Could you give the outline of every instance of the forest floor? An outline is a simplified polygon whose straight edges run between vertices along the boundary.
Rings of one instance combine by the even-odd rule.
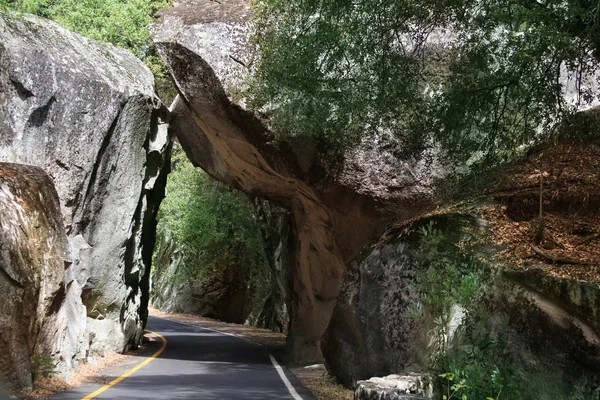
[[[600,285],[600,147],[592,144],[580,145],[559,144],[536,150],[527,158],[504,171],[502,180],[492,189],[494,203],[478,211],[489,222],[494,242],[500,246],[500,260],[520,268],[540,268],[549,275],[568,279],[581,280]],[[543,222],[540,228],[540,196]]]
[[[187,314],[166,313],[150,307],[150,315],[158,317],[167,318],[174,321],[183,322],[190,324],[198,324],[204,327],[232,334],[256,343],[267,348],[272,353],[281,357],[284,353],[285,347],[286,335],[266,329],[258,328],[246,325],[227,323],[213,319]],[[334,377],[330,376],[322,365],[307,366],[299,366],[291,364],[285,364],[314,395],[318,400],[352,400],[354,392],[337,383]]]

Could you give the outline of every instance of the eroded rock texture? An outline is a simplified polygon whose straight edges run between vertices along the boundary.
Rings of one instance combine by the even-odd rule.
[[[55,359],[63,358],[59,368],[64,369],[67,361],[77,357],[83,341],[82,333],[68,324],[70,318],[85,319],[85,309],[78,298],[65,308],[67,293],[73,282],[65,276],[65,268],[69,267],[69,245],[65,232],[57,194],[51,179],[39,168],[15,164],[0,163],[0,292],[2,296],[0,303],[0,345],[4,354],[0,358],[0,383],[14,389],[32,388],[32,360]]]
[[[168,156],[169,142],[166,129],[158,129],[153,77],[150,71],[128,51],[82,37],[50,21],[33,16],[9,17],[0,13],[0,160],[37,165],[49,174],[54,181],[59,195],[62,213],[73,254],[73,264],[67,271],[71,283],[66,289],[67,298],[82,299],[87,309],[86,318],[72,318],[69,322],[71,329],[90,337],[85,347],[99,352],[107,349],[122,350],[129,346],[136,346],[142,334],[148,298],[148,276],[154,239],[155,216],[165,186],[165,160]]]
[[[212,1],[206,0],[175,1],[174,8],[167,10],[152,28],[153,38],[174,79],[180,95],[172,106],[171,129],[194,164],[204,169],[212,176],[254,196],[266,199],[292,212],[294,250],[291,273],[290,320],[288,345],[296,361],[315,361],[321,358],[320,339],[329,321],[339,290],[346,262],[353,258],[360,249],[379,236],[386,222],[372,197],[361,195],[357,187],[343,184],[328,176],[304,147],[276,146],[270,142],[272,135],[257,117],[243,108],[243,101],[238,95],[243,87],[250,57],[247,23],[250,13],[247,3],[241,0]],[[408,185],[407,190],[398,189],[404,202],[398,208],[427,209],[433,202],[420,188]]]
[[[371,248],[365,258],[351,267],[345,277],[342,291],[332,317],[331,322],[323,339],[323,351],[329,368],[342,383],[351,388],[356,382],[375,376],[385,376],[393,373],[420,372],[427,368],[427,352],[429,344],[426,322],[412,318],[409,310],[411,306],[419,301],[420,291],[417,279],[419,274],[425,273],[416,265],[422,255],[419,251],[419,230],[415,229],[399,238],[400,231],[386,234],[387,241]],[[461,218],[440,217],[437,222],[445,228],[444,235],[460,233]]]
[[[417,277],[426,275],[429,261],[421,243],[424,227],[435,226],[443,238],[437,247],[447,249],[442,256],[447,264],[459,259],[451,254],[467,248],[471,257],[489,264],[485,272],[484,295],[477,298],[486,309],[486,317],[476,325],[476,329],[490,329],[490,343],[501,334],[507,346],[505,350],[526,381],[519,383],[525,391],[522,398],[566,398],[577,391],[590,394],[600,383],[600,338],[596,311],[600,289],[592,284],[551,277],[538,270],[508,272],[510,266],[499,264],[496,255],[497,248],[489,240],[487,222],[473,215],[451,214],[435,216],[415,221],[410,225],[388,231],[382,242],[372,248],[363,260],[350,269],[344,280],[343,289],[323,341],[323,350],[330,370],[347,386],[354,386],[358,380],[391,374],[419,373],[428,369],[432,343],[433,326],[429,315],[417,319],[409,310],[420,301],[423,288]],[[464,316],[462,308],[454,304],[450,317],[447,344],[449,353],[465,351],[471,345],[465,339]]]
[[[280,332],[287,333],[289,320],[288,305],[291,287],[290,282],[290,276],[293,248],[293,234],[291,224],[291,216],[288,210],[268,204],[262,204],[257,207],[257,212],[263,222],[261,229],[265,246],[265,250],[271,274],[270,289],[258,315],[252,316],[249,322],[256,326]]]

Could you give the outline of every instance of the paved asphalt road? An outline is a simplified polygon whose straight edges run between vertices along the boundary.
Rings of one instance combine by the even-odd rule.
[[[315,399],[293,374],[284,368],[278,372],[265,349],[243,339],[208,329],[150,316],[147,329],[158,333],[166,338],[167,346],[159,356],[123,380],[94,398],[99,399],[196,399],[202,400],[275,399]],[[102,384],[85,385],[52,397],[59,400],[81,399],[100,388]],[[136,355],[128,360],[128,364],[111,370],[106,383],[111,381],[144,360],[143,356]],[[160,343],[155,343],[145,352],[152,354],[160,348]],[[286,377],[291,390],[287,387],[281,375]]]

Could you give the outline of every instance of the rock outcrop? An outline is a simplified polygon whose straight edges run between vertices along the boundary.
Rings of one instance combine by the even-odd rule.
[[[39,168],[15,164],[0,163],[0,291],[4,299],[0,302],[0,324],[2,331],[0,342],[3,352],[0,362],[0,387],[4,385],[13,389],[32,389],[32,376],[43,360],[49,363],[58,362],[58,370],[64,370],[69,360],[86,355],[77,353],[83,347],[84,337],[75,324],[70,326],[70,320],[78,321],[85,318],[85,308],[78,297],[67,300],[74,280],[64,273],[70,266],[69,244],[65,231],[57,193],[50,177]]]
[[[402,376],[396,375],[391,375],[381,378],[376,377],[365,381],[358,381],[354,397],[355,400],[424,400],[431,399],[433,395],[433,386],[429,377],[425,377],[415,374]]]
[[[238,97],[248,71],[247,66],[252,56],[247,25],[251,13],[247,3],[242,0],[211,1],[207,0],[186,0],[175,2],[151,28],[153,39],[174,80],[180,95],[171,108],[171,129],[194,164],[208,172],[211,176],[253,196],[264,198],[292,212],[294,248],[291,272],[292,287],[288,310],[290,314],[288,346],[296,361],[313,362],[321,359],[320,339],[328,324],[340,287],[345,265],[365,246],[380,235],[387,222],[374,199],[358,192],[363,189],[343,184],[328,176],[315,160],[300,147],[272,144],[272,135],[257,116],[244,109],[244,101]],[[397,209],[414,211],[428,209],[432,204],[431,189],[407,183],[407,187],[396,190],[402,200]],[[352,172],[345,170],[346,177]]]
[[[82,348],[101,352],[105,349],[122,351],[129,346],[137,346],[145,324],[150,262],[154,243],[155,215],[163,195],[170,144],[166,129],[158,125],[158,101],[154,94],[154,80],[151,72],[128,51],[82,37],[51,21],[28,15],[15,17],[0,13],[0,148],[0,161],[17,162],[39,166],[54,179],[72,252],[72,263],[66,272],[70,284],[64,288],[67,299],[82,299],[87,311],[82,318],[74,315],[69,320],[69,329],[88,337]]]
[[[257,212],[263,222],[261,229],[265,246],[265,250],[271,274],[270,281],[270,290],[258,314],[251,317],[249,322],[256,326],[280,332],[287,333],[289,321],[288,311],[291,287],[289,278],[291,267],[293,248],[293,242],[290,212],[286,209],[268,204],[263,204],[257,207]]]
[[[443,240],[436,246],[458,252],[468,248],[470,260],[486,263],[484,293],[478,299],[485,309],[483,320],[466,328],[467,319],[462,308],[455,304],[451,309],[446,330],[448,354],[458,354],[473,345],[464,340],[465,329],[489,329],[491,340],[503,340],[511,361],[525,378],[528,392],[523,398],[561,398],[577,390],[594,390],[600,382],[600,339],[596,310],[600,289],[596,285],[547,276],[539,270],[515,271],[497,261],[497,247],[490,241],[489,226],[486,221],[470,214],[450,214],[429,217],[389,231],[377,246],[348,272],[345,278],[341,295],[322,343],[328,368],[347,386],[355,386],[359,380],[392,374],[420,373],[429,369],[429,358],[433,352],[433,322],[430,313],[420,317],[415,315],[416,305],[422,303],[423,279],[428,273],[428,255],[421,242],[425,228],[434,226]],[[363,389],[362,392],[395,395],[395,391]],[[439,254],[447,265],[458,260],[447,253]],[[429,283],[443,285],[443,277],[437,276],[439,283]]]
[[[402,240],[397,239],[399,232],[389,233],[386,236],[392,239],[371,249],[364,259],[351,267],[345,277],[342,290],[322,345],[328,368],[346,386],[353,387],[357,381],[390,374],[423,371],[427,366],[427,352],[429,341],[425,322],[412,318],[409,310],[411,306],[419,301],[420,294],[417,282],[417,275],[424,272],[417,267],[419,256],[418,228]],[[443,232],[447,235],[451,229],[459,229],[462,222],[460,218],[438,217],[438,224],[448,228]]]

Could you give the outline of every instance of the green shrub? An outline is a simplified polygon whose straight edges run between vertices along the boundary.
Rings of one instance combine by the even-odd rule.
[[[56,375],[56,364],[51,357],[46,356],[38,354],[33,354],[30,359],[30,363],[32,376],[32,381],[35,382],[40,378],[45,377],[50,377]]]
[[[485,289],[493,279],[489,269],[476,255],[467,250],[469,246],[464,243],[452,243],[452,238],[446,237],[431,221],[420,229],[420,252],[425,261],[416,267],[420,272],[417,278],[421,306],[412,305],[411,314],[418,315],[414,310],[422,307],[421,318],[428,316],[431,323],[433,342],[430,357],[430,370],[438,376],[437,386],[444,399],[475,400],[493,400],[508,398],[515,400],[522,398],[519,393],[520,383],[519,372],[513,363],[507,347],[509,342],[504,333],[509,320],[505,317],[500,328],[492,329],[490,322],[490,315],[485,305]],[[461,306],[462,316],[458,333],[451,339],[448,331],[455,306]]]
[[[158,241],[170,238],[176,241],[184,253],[184,259],[177,276],[164,278],[179,281],[201,281],[209,274],[217,274],[231,267],[242,266],[249,269],[254,282],[263,282],[268,278],[267,263],[259,221],[255,216],[252,202],[241,192],[235,190],[220,182],[214,180],[201,170],[193,166],[179,146],[176,144],[172,162],[173,168],[167,184],[167,194],[161,206],[158,217]],[[159,242],[156,248],[166,250],[164,244]]]

